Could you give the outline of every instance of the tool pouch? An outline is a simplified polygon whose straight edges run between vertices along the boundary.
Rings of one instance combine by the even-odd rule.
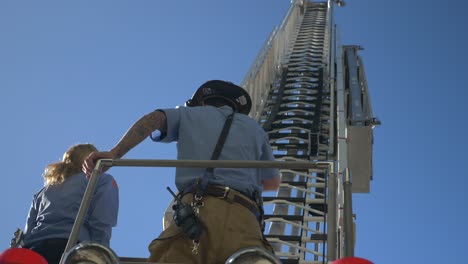
[[[177,202],[173,207],[174,213],[173,218],[176,225],[180,227],[186,236],[192,240],[199,240],[200,237],[203,231],[203,226],[200,220],[193,209],[190,205],[183,202]]]

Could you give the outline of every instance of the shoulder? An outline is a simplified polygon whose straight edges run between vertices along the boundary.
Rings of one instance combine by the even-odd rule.
[[[190,107],[178,106],[174,108],[170,108],[158,109],[155,111],[163,112],[165,116],[169,123],[177,123],[179,120],[184,119],[188,116],[193,115],[198,112],[200,112],[200,107]]]
[[[39,199],[41,198],[39,197],[42,197],[45,191],[47,186],[45,186],[43,187],[33,195],[33,200],[35,200],[35,201]]]
[[[184,120],[189,119],[191,120],[198,117],[203,118],[214,118],[218,117],[219,118],[224,116],[230,112],[225,110],[226,109],[218,108],[212,106],[206,105],[208,106],[200,106],[190,107],[180,106],[175,108],[167,109],[161,109],[166,115],[167,119],[175,119],[173,118]]]
[[[177,107],[169,108],[161,108],[154,111],[157,112],[162,112],[166,115],[173,115],[174,113],[178,113],[178,114],[182,112],[190,111],[198,107],[191,107],[179,106],[175,106]]]

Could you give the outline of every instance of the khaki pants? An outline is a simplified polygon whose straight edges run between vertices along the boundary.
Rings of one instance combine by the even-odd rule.
[[[261,231],[260,226],[256,218],[248,209],[237,203],[233,203],[217,198],[211,196],[207,196],[203,199],[204,205],[200,210],[200,218],[206,227],[200,239],[198,254],[192,254],[193,241],[188,239],[176,225],[172,221],[168,228],[161,233],[158,240],[154,240],[149,246],[150,256],[150,262],[178,263],[214,264],[223,263],[237,251],[247,247],[261,247],[273,252],[271,245],[265,240]],[[189,203],[192,201],[193,195],[188,193],[182,200]]]

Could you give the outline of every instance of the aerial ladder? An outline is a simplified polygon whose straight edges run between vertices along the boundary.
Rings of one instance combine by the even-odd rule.
[[[267,131],[276,161],[272,162],[210,161],[99,160],[97,168],[116,166],[179,167],[206,167],[208,163],[217,167],[251,167],[268,166],[280,168],[282,182],[276,196],[263,196],[267,226],[266,237],[272,244],[281,262],[287,264],[312,264],[327,263],[340,258],[354,256],[356,224],[352,204],[352,193],[369,193],[373,172],[372,162],[373,128],[381,123],[373,114],[363,62],[358,53],[362,48],[357,45],[341,45],[338,26],[334,22],[334,8],[345,5],[343,0],[312,1],[308,0],[292,0],[289,10],[281,23],[271,33],[241,84],[251,95],[253,103],[250,115]],[[75,241],[95,183],[96,178],[92,176],[66,249],[66,254]],[[146,263],[146,259],[121,257],[119,261],[123,264]]]
[[[307,161],[316,165],[329,165],[300,169],[281,169],[282,183],[275,197],[263,197],[264,204],[273,206],[270,214],[265,215],[266,221],[271,224],[266,237],[274,246],[276,253],[283,263],[325,263],[339,258],[354,256],[355,232],[354,215],[352,209],[352,193],[369,193],[372,176],[372,160],[373,128],[381,122],[373,116],[363,61],[358,53],[362,48],[358,46],[345,46],[341,44],[338,27],[334,22],[333,14],[335,6],[343,6],[345,2],[337,0],[317,1],[293,0],[283,21],[271,34],[241,85],[251,94],[254,101],[252,115],[268,133],[277,160],[288,161]]]

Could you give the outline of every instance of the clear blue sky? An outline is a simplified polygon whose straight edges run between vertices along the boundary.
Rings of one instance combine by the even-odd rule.
[[[59,160],[66,149],[73,144],[89,142],[104,150],[110,149],[139,116],[155,109],[183,104],[201,83],[209,79],[224,79],[240,83],[270,32],[280,23],[289,5],[289,0],[184,1],[40,1],[0,0],[0,97],[2,190],[0,194],[0,247],[7,248],[14,229],[23,227],[33,194],[42,187],[41,173],[47,164]],[[342,43],[361,45],[375,115],[384,123],[375,130],[374,177],[371,194],[354,195],[354,211],[357,215],[357,255],[368,258],[379,264],[394,263],[456,263],[465,256],[468,216],[466,187],[468,183],[464,159],[467,146],[465,137],[468,87],[465,80],[468,71],[466,49],[468,42],[466,36],[466,1],[366,1],[348,0],[346,7],[337,9],[337,21],[342,31]],[[170,198],[165,185],[173,186],[174,168],[112,168],[109,172],[116,177],[120,187],[121,201],[119,221],[110,244],[120,256],[143,257],[148,255],[147,244],[161,232],[162,215]],[[125,158],[175,159],[175,144],[157,144],[147,140],[128,154]]]

